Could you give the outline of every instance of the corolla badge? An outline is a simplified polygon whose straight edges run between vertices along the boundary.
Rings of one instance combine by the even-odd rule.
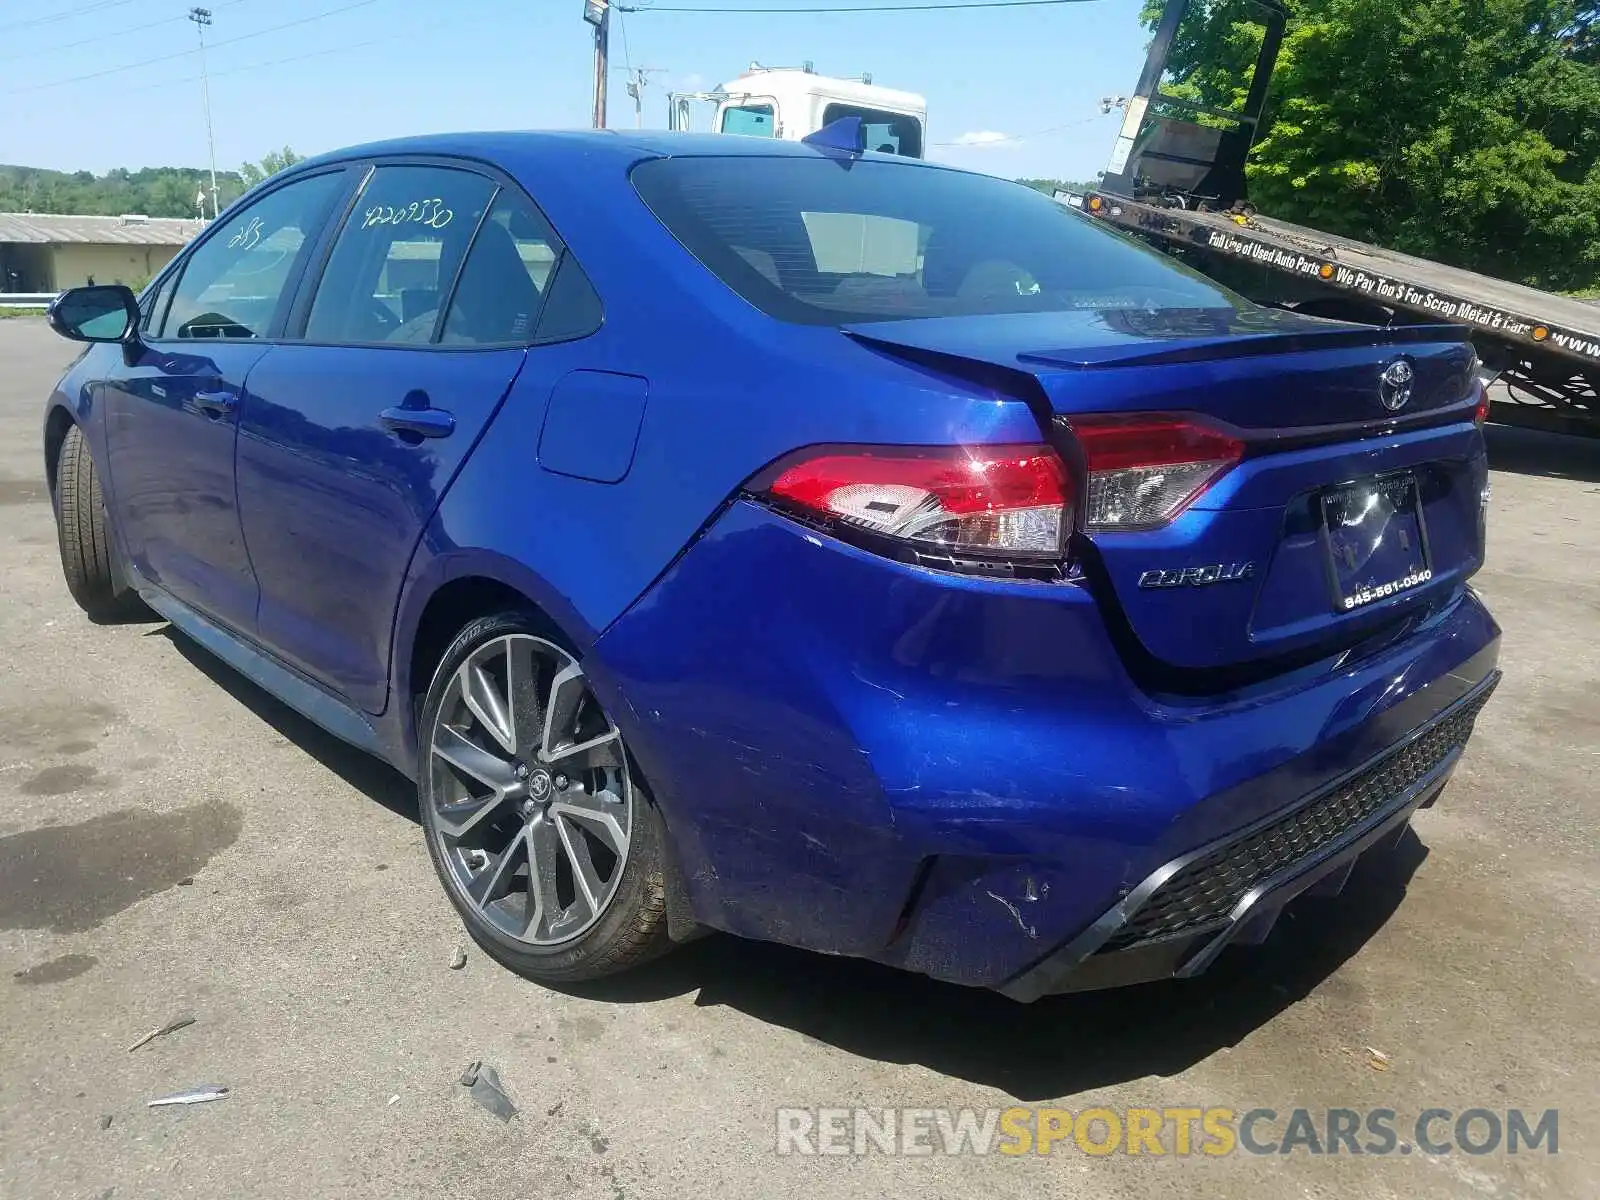
[[[1379,399],[1384,408],[1390,411],[1398,411],[1408,403],[1411,397],[1414,379],[1414,370],[1410,362],[1401,359],[1392,363],[1382,372],[1379,382]]]
[[[1223,563],[1163,570],[1155,569],[1145,571],[1138,577],[1138,588],[1151,589],[1185,587],[1201,587],[1215,584],[1248,580],[1254,577],[1256,567],[1253,561]]]

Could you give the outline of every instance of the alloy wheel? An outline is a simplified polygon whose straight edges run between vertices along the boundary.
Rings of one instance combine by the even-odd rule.
[[[573,941],[595,925],[614,897],[628,859],[634,798],[623,739],[594,696],[579,662],[559,646],[535,636],[515,633],[489,639],[458,665],[447,686],[430,729],[426,796],[445,869],[456,890],[481,917],[503,935],[527,945],[549,947]]]

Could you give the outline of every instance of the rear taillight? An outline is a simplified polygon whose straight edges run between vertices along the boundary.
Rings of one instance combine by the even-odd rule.
[[[1481,428],[1488,421],[1490,413],[1491,403],[1489,388],[1487,383],[1480,381],[1479,386],[1479,398],[1473,412],[1473,422]]]
[[[1198,419],[1180,414],[1108,414],[1069,417],[1069,428],[1083,449],[1088,484],[1083,516],[1085,530],[1139,530],[1167,524],[1240,460],[1245,448],[1241,440]]]
[[[1068,474],[1054,450],[1044,445],[929,448],[841,447],[800,454],[778,465],[757,488],[770,500],[800,509],[849,529],[894,539],[915,548],[955,555],[966,553],[1009,558],[1059,559],[1071,524]]]

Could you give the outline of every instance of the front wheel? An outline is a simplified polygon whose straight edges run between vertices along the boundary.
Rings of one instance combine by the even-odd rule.
[[[575,982],[617,973],[665,949],[663,827],[630,760],[620,732],[595,697],[579,661],[524,614],[508,612],[469,623],[446,651],[428,692],[420,724],[419,803],[428,849],[449,896],[477,942],[511,969],[543,982]]]
[[[68,589],[76,603],[95,621],[110,621],[139,614],[143,608],[135,594],[119,584],[113,566],[114,549],[109,521],[94,461],[80,428],[74,424],[67,429],[57,455],[53,490],[60,556]]]

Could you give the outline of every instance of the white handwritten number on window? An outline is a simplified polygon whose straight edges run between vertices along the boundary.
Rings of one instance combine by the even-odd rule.
[[[227,244],[229,248],[251,249],[261,241],[263,223],[259,217],[253,217],[232,236]]]
[[[375,205],[365,210],[362,229],[383,225],[420,224],[436,230],[446,227],[453,218],[453,210],[444,207],[441,198],[432,198],[396,206]]]

